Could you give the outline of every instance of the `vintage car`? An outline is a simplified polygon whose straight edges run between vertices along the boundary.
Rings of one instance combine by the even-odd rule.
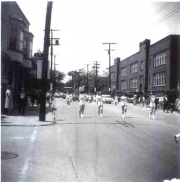
[[[102,95],[104,103],[109,103],[110,105],[113,101],[112,97],[109,95]]]

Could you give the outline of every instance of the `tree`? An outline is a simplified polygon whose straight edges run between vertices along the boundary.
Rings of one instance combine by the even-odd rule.
[[[70,86],[73,87],[74,90],[78,90],[80,86],[81,86],[86,83],[84,81],[85,76],[85,72],[82,70],[78,71],[74,70],[76,71],[72,71],[68,72],[68,76],[70,76],[73,78],[67,82],[66,85],[66,86]]]
[[[58,91],[62,90],[65,85],[63,82],[62,82],[65,77],[65,73],[61,72],[57,70],[54,72],[53,70],[54,79],[53,80],[54,90],[60,90]]]

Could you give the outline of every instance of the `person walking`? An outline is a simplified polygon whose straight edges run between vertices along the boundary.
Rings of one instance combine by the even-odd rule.
[[[167,111],[166,112],[168,113],[168,98],[166,94],[163,98],[163,112]]]
[[[146,97],[142,96],[142,104],[141,108],[143,108],[145,104],[145,98]]]
[[[177,113],[179,113],[180,115],[180,100],[178,99],[177,98],[175,105],[176,105]]]
[[[31,94],[31,102],[32,108],[34,106],[36,97],[36,92],[35,88],[33,88]]]
[[[10,114],[10,110],[14,109],[13,108],[13,99],[11,90],[11,86],[9,84],[6,91],[5,104],[5,112],[8,116]]]
[[[80,93],[79,98],[79,117],[83,118],[84,117],[85,103],[85,95],[82,93]]]
[[[96,102],[98,110],[98,117],[103,117],[103,106],[104,104],[102,94],[103,93],[99,92],[96,98]]]
[[[118,96],[116,95],[114,99],[115,105],[116,107],[118,104]]]
[[[175,135],[174,138],[176,143],[179,143],[178,138],[179,140],[180,134],[180,133],[179,133]]]
[[[50,92],[47,92],[46,95],[46,101],[48,104],[50,108],[51,105],[51,96]]]
[[[25,109],[27,102],[27,98],[24,88],[22,88],[19,95],[19,115],[22,115],[20,114],[24,115],[25,113]]]
[[[123,93],[123,97],[122,95],[120,99],[120,103],[122,110],[122,117],[124,118],[126,116],[127,108],[127,99],[124,95]]]
[[[142,103],[142,96],[140,96],[138,100],[139,102],[139,109],[141,107]]]
[[[155,111],[157,111],[159,102],[159,100],[156,96],[155,101]]]
[[[150,95],[149,101],[150,99],[150,109],[149,118],[152,119],[150,118],[155,119],[155,110],[156,112],[155,98],[156,98],[154,94],[152,92]]]
[[[69,107],[71,102],[71,98],[68,92],[66,95],[66,103],[67,107]]]

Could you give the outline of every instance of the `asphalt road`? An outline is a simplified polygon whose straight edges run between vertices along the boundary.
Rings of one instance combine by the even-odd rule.
[[[156,120],[148,119],[149,109],[141,108],[129,105],[126,119],[121,117],[121,110],[120,106],[115,107],[113,104],[105,104],[103,118],[97,118],[97,109],[95,103],[87,104],[85,109],[84,118],[79,118],[78,113],[79,107],[77,102],[73,103],[70,107],[66,107],[65,99],[56,99],[56,124],[51,126],[27,127],[1,127],[1,147],[3,159],[1,161],[1,180],[5,182],[62,182],[127,182],[159,182],[167,179],[180,178],[180,145],[175,143],[173,136],[180,131],[180,122],[178,113],[171,114],[167,114],[160,111],[156,112]]]

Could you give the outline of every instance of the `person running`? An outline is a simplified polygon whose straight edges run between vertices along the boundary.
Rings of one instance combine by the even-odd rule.
[[[127,99],[124,95],[123,93],[123,97],[122,95],[120,99],[120,103],[122,110],[122,117],[124,118],[126,116],[127,108]]]
[[[84,117],[85,103],[85,96],[82,92],[79,96],[79,117],[83,118]]]
[[[152,119],[150,118],[155,119],[155,106],[156,108],[155,102],[155,98],[156,98],[154,94],[152,92],[150,95],[150,100],[149,98],[150,102],[150,109],[149,118]]]
[[[180,137],[180,133],[174,136],[174,138],[176,143],[179,143],[178,138]]]
[[[104,105],[102,94],[103,93],[99,92],[96,98],[96,102],[98,110],[98,117],[103,117],[103,103]]]

